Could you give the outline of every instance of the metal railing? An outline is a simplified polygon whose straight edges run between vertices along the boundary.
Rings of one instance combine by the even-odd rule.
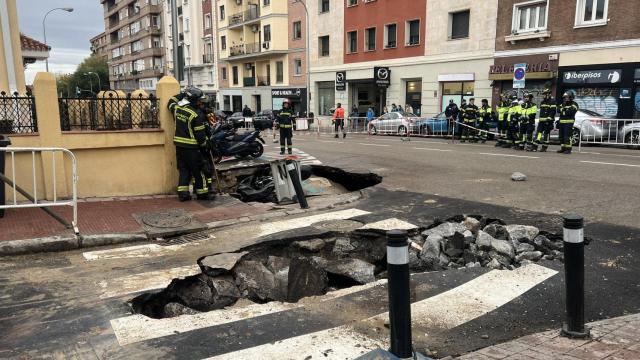
[[[3,91],[0,94],[0,134],[38,133],[36,109],[34,97],[28,92],[25,96],[21,96],[16,92],[12,94],[8,94]]]
[[[137,96],[132,96],[128,94],[123,98],[117,97],[112,93],[108,93],[107,97],[97,98],[59,98],[59,108],[62,131],[119,130],[125,130],[159,128],[158,109],[158,99],[152,94],[146,97],[141,94]]]
[[[600,118],[596,119],[587,119],[581,122],[574,130],[574,142],[578,142],[579,149],[584,144],[615,145],[640,148],[640,119],[605,119]]]
[[[10,153],[11,175],[10,179],[13,184],[5,184],[9,186],[12,200],[7,204],[0,203],[0,209],[39,208],[46,208],[56,206],[71,206],[73,211],[73,220],[72,225],[76,233],[78,233],[77,188],[78,175],[77,172],[77,160],[74,154],[68,149],[51,147],[52,148],[42,147],[8,147],[4,148],[0,148],[0,157]],[[29,196],[33,199],[26,198],[24,201],[18,199],[18,193],[22,193],[23,189],[20,189],[20,184],[16,184],[16,153],[31,153],[31,164],[32,172],[31,181],[33,188],[33,193]],[[44,157],[44,153],[51,153],[51,176],[53,187],[52,200],[40,200],[38,197],[38,175],[36,171],[36,164]],[[63,159],[66,157],[71,161],[71,167],[72,193],[70,198],[60,198],[58,195],[58,188],[56,170],[56,153],[62,153]],[[40,159],[36,156],[36,152],[40,154]],[[46,174],[42,175],[46,179]]]

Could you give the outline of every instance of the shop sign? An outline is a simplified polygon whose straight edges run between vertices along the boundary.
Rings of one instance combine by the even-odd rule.
[[[542,72],[551,72],[551,64],[548,62],[541,62],[543,63],[526,64],[525,70],[527,73]],[[490,68],[490,74],[510,74],[514,73],[515,69],[515,65],[491,65]]]
[[[346,71],[339,71],[341,72],[336,72],[335,85],[336,92],[337,91],[345,91],[346,89]]]
[[[527,64],[525,63],[514,64],[513,81],[513,86],[511,86],[515,89],[525,89],[526,71]]]
[[[390,69],[387,67],[374,67],[374,76],[375,82],[378,87],[385,87],[385,88],[390,86]]]
[[[272,97],[295,97],[300,98],[300,97],[302,93],[302,89],[300,88],[287,88],[285,89],[272,89]]]
[[[621,82],[622,75],[622,70],[618,69],[614,69],[610,70],[598,70],[576,71],[565,71],[563,75],[563,82],[566,84],[605,84],[609,83],[613,84]]]

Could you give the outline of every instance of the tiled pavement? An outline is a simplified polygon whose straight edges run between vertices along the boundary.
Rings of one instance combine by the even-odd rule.
[[[591,339],[585,340],[573,340],[560,336],[559,331],[555,330],[529,335],[513,341],[485,348],[481,350],[458,357],[459,360],[575,360],[640,360],[640,314],[634,314],[600,321],[588,324],[591,329]]]

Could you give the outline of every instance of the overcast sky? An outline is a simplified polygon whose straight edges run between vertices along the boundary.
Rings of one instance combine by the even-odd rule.
[[[48,10],[59,7],[71,7],[75,10],[70,13],[59,10],[54,11],[47,16],[46,24],[47,34],[47,42],[52,48],[49,59],[49,70],[58,73],[72,73],[81,61],[90,54],[90,38],[104,31],[103,8],[99,0],[17,0],[20,31],[25,34],[44,43],[43,36],[42,19]],[[45,63],[39,61],[28,66],[25,72],[27,84],[31,84],[36,72],[45,70]]]

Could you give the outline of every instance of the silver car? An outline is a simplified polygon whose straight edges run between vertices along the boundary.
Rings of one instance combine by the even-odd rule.
[[[405,136],[410,128],[412,131],[416,123],[420,118],[414,114],[405,112],[390,112],[379,117],[371,121],[369,127],[369,131],[373,134],[397,134]]]
[[[575,116],[575,120],[573,128],[572,142],[577,145],[581,138],[585,140],[596,137],[601,138],[606,138],[610,136],[616,137],[618,129],[614,126],[609,126],[609,123],[605,120],[609,119],[598,113],[585,109],[579,109]],[[559,130],[555,127],[549,136],[553,139],[557,139],[559,136]],[[559,120],[559,115],[556,115],[555,121]],[[537,126],[538,119],[536,119],[536,128]]]
[[[618,138],[624,140],[624,144],[628,144],[632,148],[640,149],[640,120],[636,121],[630,122],[621,127],[619,131]]]

